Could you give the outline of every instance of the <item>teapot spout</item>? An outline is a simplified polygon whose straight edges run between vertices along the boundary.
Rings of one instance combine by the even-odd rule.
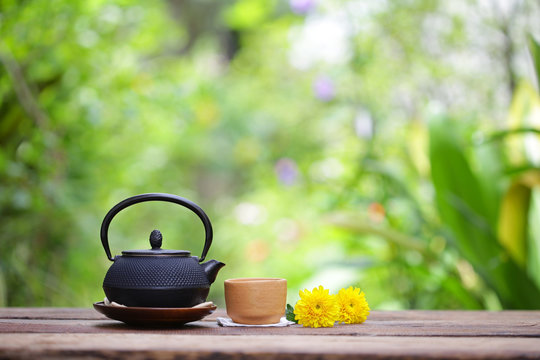
[[[220,269],[225,266],[225,264],[216,260],[210,260],[208,261],[200,264],[206,274],[208,280],[211,285],[215,280]]]

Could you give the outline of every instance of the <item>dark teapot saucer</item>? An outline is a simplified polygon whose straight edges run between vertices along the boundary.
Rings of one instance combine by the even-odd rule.
[[[111,319],[121,321],[127,324],[134,325],[169,326],[181,325],[202,319],[215,311],[217,307],[213,305],[207,307],[195,308],[161,308],[139,307],[121,307],[106,305],[101,301],[93,304],[94,309]]]

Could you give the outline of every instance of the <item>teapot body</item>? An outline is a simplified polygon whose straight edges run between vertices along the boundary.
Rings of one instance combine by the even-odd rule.
[[[197,257],[185,256],[124,256],[115,256],[114,262],[107,272],[103,284],[104,292],[109,300],[131,307],[190,307],[206,301],[210,286],[210,282],[205,272],[199,263]]]

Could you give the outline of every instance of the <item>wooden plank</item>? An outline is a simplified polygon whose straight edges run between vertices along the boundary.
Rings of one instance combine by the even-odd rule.
[[[92,308],[58,308],[44,307],[36,308],[8,307],[4,308],[0,307],[0,319],[65,319],[98,320],[109,319]],[[219,316],[226,316],[226,312],[222,309],[218,309],[215,313],[208,316],[204,319],[211,319],[213,322]]]
[[[220,358],[231,359],[255,357],[265,359],[291,359],[301,356],[310,359],[349,359],[352,354],[371,359],[389,358],[404,359],[414,358],[427,359],[488,359],[540,358],[540,311],[512,311],[494,312],[472,311],[406,311],[388,312],[374,311],[366,323],[358,325],[339,325],[333,328],[316,329],[306,328],[296,325],[285,328],[219,328],[215,322],[215,317],[225,315],[223,308],[201,321],[192,323],[180,328],[157,329],[132,327],[106,318],[92,309],[40,308],[0,308],[0,358],[93,358],[108,357],[138,359],[151,357],[161,359],[183,357],[195,359]]]
[[[96,311],[92,308],[65,308],[45,307],[35,308],[13,307],[0,308],[0,319],[106,319],[106,317]]]
[[[349,359],[352,355],[368,359],[394,358],[399,359],[531,359],[540,357],[540,340],[529,338],[497,338],[383,337],[321,336],[252,336],[209,336],[138,334],[0,334],[0,358],[29,359],[39,358],[41,359],[67,357],[75,359],[87,359],[108,357],[118,359],[142,359],[146,358],[167,359],[177,358],[200,359],[218,358],[223,359],[253,358],[262,359],[293,359],[299,356],[308,359]]]
[[[0,319],[0,333],[142,333],[177,334],[182,333],[198,335],[245,335],[250,334],[273,335],[318,335],[377,336],[428,336],[511,337],[535,337],[540,338],[540,320],[538,316],[525,319],[507,319],[503,321],[497,318],[457,320],[452,318],[442,320],[410,319],[390,320],[375,313],[364,324],[352,325],[339,324],[332,328],[305,328],[299,325],[295,325],[284,328],[222,328],[217,326],[215,320],[199,321],[175,328],[150,328],[131,326],[112,320],[30,319]]]
[[[439,310],[408,310],[406,311],[372,311],[369,319],[375,318],[379,321],[422,320],[453,320],[459,322],[463,322],[471,320],[486,320],[508,322],[512,322],[533,319],[540,320],[540,311],[532,311],[510,310],[494,312],[487,311]],[[0,319],[18,318],[21,319],[105,319],[105,317],[90,307],[86,308],[48,308],[44,307],[38,308],[0,307]],[[226,312],[224,308],[218,308],[215,313],[206,318],[214,319],[218,316],[226,316]]]

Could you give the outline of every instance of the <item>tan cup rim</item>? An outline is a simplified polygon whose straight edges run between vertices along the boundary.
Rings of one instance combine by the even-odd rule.
[[[225,280],[225,283],[235,284],[250,283],[256,283],[275,282],[279,282],[286,281],[286,279],[282,278],[236,278],[232,279],[229,279]]]

